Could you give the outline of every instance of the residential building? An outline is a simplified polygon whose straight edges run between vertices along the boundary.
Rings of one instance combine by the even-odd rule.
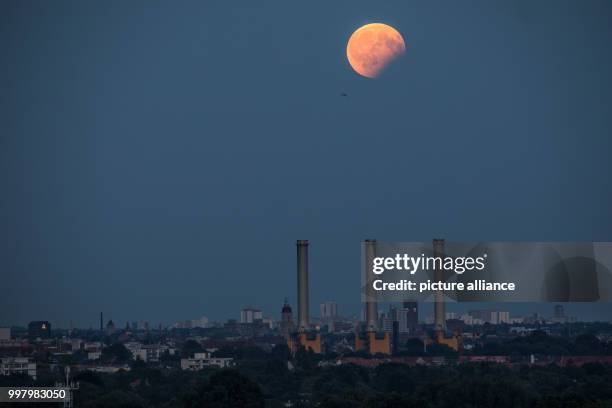
[[[22,375],[24,374],[29,376],[36,381],[36,363],[32,359],[25,357],[8,357],[0,359],[0,375]]]
[[[181,359],[181,369],[184,370],[196,371],[204,369],[204,368],[214,366],[214,367],[225,368],[229,367],[233,365],[233,358],[221,358],[211,357],[210,353],[206,352],[201,353],[195,353],[193,358]]]

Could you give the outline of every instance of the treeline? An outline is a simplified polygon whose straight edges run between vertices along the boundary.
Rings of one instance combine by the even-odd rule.
[[[268,353],[262,358],[241,361],[235,370],[208,370],[196,373],[176,371],[168,372],[144,368],[111,375],[84,373],[76,377],[82,385],[77,395],[78,406],[86,408],[133,407],[195,408],[200,407],[283,407],[290,403],[294,407],[348,408],[353,407],[430,407],[449,408],[466,407],[529,408],[564,407],[612,407],[612,367],[597,363],[576,367],[529,367],[511,368],[494,364],[469,364],[435,367],[384,364],[372,369],[349,365],[319,367],[311,354],[303,352],[291,361],[292,367],[283,359]]]
[[[384,364],[372,369],[350,365],[319,367],[312,353],[302,352],[288,364],[279,354],[263,353],[260,357],[241,361],[235,369],[225,370],[210,369],[198,372],[170,371],[142,367],[113,374],[82,372],[75,376],[81,387],[76,393],[76,406],[83,408],[135,408],[154,407],[165,408],[228,407],[271,408],[288,406],[333,408],[368,407],[374,408],[417,407],[455,408],[459,407],[536,408],[562,408],[578,407],[597,408],[612,407],[612,367],[598,363],[588,364],[581,367],[524,367],[514,368],[493,364],[466,364],[436,367]],[[19,385],[19,377],[1,377],[0,386]],[[42,385],[32,381],[27,385]]]
[[[572,338],[557,336],[551,336],[542,331],[535,331],[527,335],[515,337],[509,339],[486,335],[477,341],[474,348],[462,351],[462,355],[493,355],[516,356],[544,355],[551,356],[595,356],[612,355],[612,343],[599,340],[594,334],[584,333]],[[457,355],[457,353],[445,346],[435,345],[424,347],[422,339],[414,338],[408,340],[400,349],[399,355],[416,356],[448,356]]]
[[[514,338],[510,340],[500,341],[484,339],[482,346],[475,347],[470,354],[481,355],[520,355],[541,354],[553,356],[572,355],[579,356],[612,355],[612,343],[600,341],[596,335],[588,333],[581,334],[572,339],[566,337],[556,336],[550,336],[542,331],[535,331],[529,335]]]
[[[177,355],[167,360],[163,368],[156,368],[139,361],[132,361],[122,344],[105,348],[104,360],[115,362],[130,362],[130,370],[109,375],[85,371],[74,373],[74,380],[80,382],[80,388],[75,394],[76,406],[83,408],[129,408],[152,407],[162,408],[231,407],[317,407],[328,408],[360,407],[373,408],[414,407],[455,408],[459,407],[594,408],[612,407],[612,366],[594,362],[580,366],[507,366],[490,363],[452,364],[441,366],[413,366],[386,363],[372,369],[348,364],[334,365],[334,354],[318,355],[302,349],[293,357],[285,345],[278,346],[267,352],[255,346],[220,349],[216,354],[235,358],[236,368],[229,370],[209,369],[197,372],[182,371],[178,367],[178,358],[197,352],[201,347],[198,343],[186,341]],[[478,353],[503,354],[604,354],[608,352],[606,344],[589,334],[578,336],[573,341],[547,335],[542,332],[535,332],[528,336],[482,346]],[[26,377],[0,376],[0,386],[48,386],[62,378],[62,373],[49,370],[36,381]],[[423,352],[422,346],[411,340],[415,352]],[[446,353],[450,350],[430,348],[427,352]]]
[[[400,364],[383,364],[371,369],[348,364],[320,366],[321,357],[302,349],[293,357],[285,346],[279,346],[268,352],[258,349],[242,350],[236,368],[228,370],[210,369],[197,372],[152,368],[140,363],[134,363],[129,371],[123,371],[113,374],[103,374],[86,371],[75,374],[74,380],[79,382],[80,388],[75,394],[76,406],[83,408],[142,408],[146,407],[169,408],[224,407],[272,408],[289,406],[296,407],[346,408],[357,407],[375,408],[416,407],[452,408],[463,407],[534,408],[571,408],[578,407],[597,408],[612,407],[612,366],[596,363],[565,367],[550,366],[542,367],[519,366],[515,367],[486,363],[439,366],[411,366]],[[28,385],[33,386],[51,385],[21,377],[0,376],[0,386]]]

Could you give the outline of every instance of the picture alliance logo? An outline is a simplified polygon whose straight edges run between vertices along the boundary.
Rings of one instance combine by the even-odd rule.
[[[378,276],[386,271],[396,270],[409,272],[412,276],[418,271],[433,271],[438,270],[451,271],[457,274],[462,274],[467,271],[483,271],[486,267],[487,255],[486,253],[478,257],[454,257],[448,256],[444,257],[436,256],[425,256],[425,254],[415,257],[408,254],[397,254],[393,257],[375,257],[372,261],[372,272]]]

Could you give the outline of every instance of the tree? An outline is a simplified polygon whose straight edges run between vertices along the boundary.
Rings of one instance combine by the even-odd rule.
[[[458,355],[456,351],[445,344],[440,344],[433,342],[435,343],[433,343],[427,347],[427,353],[431,355],[438,356],[445,356],[449,357]]]
[[[127,392],[118,390],[114,390],[98,399],[95,404],[95,408],[144,408],[148,406],[145,400],[136,394],[132,392]]]
[[[173,367],[178,367],[180,362],[180,356],[176,353],[172,355],[170,353],[167,349],[166,351],[164,351],[160,357],[160,363],[163,365]]]
[[[204,351],[201,345],[201,344],[194,340],[187,340],[183,345],[181,351],[181,356],[184,358],[188,358],[193,357],[193,353],[198,353]]]
[[[418,338],[411,338],[407,340],[406,345],[405,354],[413,356],[418,356],[423,355],[424,351],[424,344],[422,340]]]
[[[579,355],[595,355],[602,354],[604,348],[599,340],[595,335],[591,334],[581,334],[575,339],[574,346],[575,353]]]
[[[101,361],[109,363],[125,363],[131,360],[132,356],[131,352],[121,343],[115,343],[108,347],[102,349],[101,357]]]
[[[309,347],[307,351],[303,346],[300,346],[295,355],[295,360],[298,367],[306,370],[310,370],[316,367],[315,356],[313,350]]]
[[[202,386],[195,394],[185,397],[183,405],[187,408],[198,408],[202,407],[211,408],[263,408],[265,404],[263,394],[258,384],[248,378],[236,370],[222,370],[217,372],[210,377],[209,381]]]

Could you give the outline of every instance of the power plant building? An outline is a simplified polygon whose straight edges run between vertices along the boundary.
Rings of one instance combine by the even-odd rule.
[[[450,337],[446,337],[446,325],[445,302],[443,291],[437,291],[434,295],[435,302],[434,305],[434,338],[430,342],[432,341],[438,344],[446,345],[456,351],[461,347],[461,337],[460,333],[455,333]],[[433,239],[433,256],[443,258],[445,257],[445,239]],[[443,269],[439,267],[434,270],[434,276],[436,281],[446,281]]]
[[[309,315],[309,287],[308,252],[309,242],[306,240],[299,240],[296,242],[297,252],[297,281],[298,309],[297,313],[298,317],[297,332],[292,333],[288,341],[288,345],[293,353],[297,352],[300,347],[311,350],[316,353],[321,353],[321,336],[318,330],[313,331],[310,326]]]
[[[366,308],[365,315],[366,321],[365,330],[361,332],[357,332],[355,338],[355,351],[361,350],[366,351],[371,354],[391,354],[391,350],[390,331],[385,332],[383,331],[379,332],[378,321],[378,312],[377,303],[371,300],[376,296],[371,282],[372,274],[366,273],[367,280],[365,289],[366,291],[366,300],[365,304]],[[372,265],[373,260],[376,256],[376,240],[364,240],[363,247],[364,265]]]

